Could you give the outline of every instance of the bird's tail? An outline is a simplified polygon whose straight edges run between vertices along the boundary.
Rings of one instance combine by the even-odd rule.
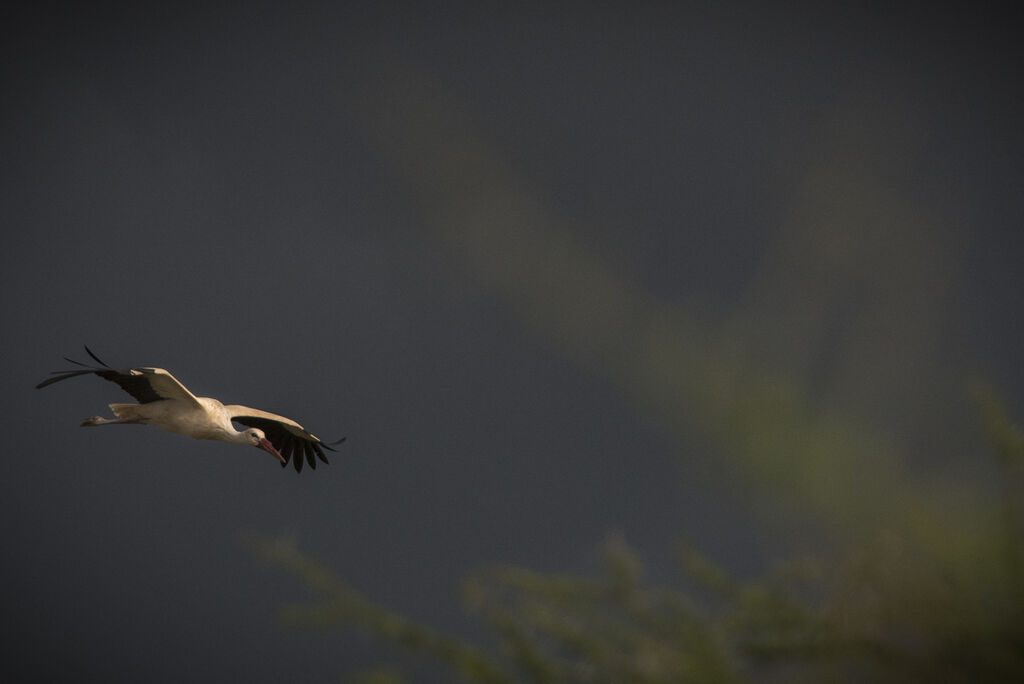
[[[109,405],[109,408],[118,419],[126,419],[130,420],[139,418],[138,409],[140,408],[140,404],[128,403],[115,403]]]

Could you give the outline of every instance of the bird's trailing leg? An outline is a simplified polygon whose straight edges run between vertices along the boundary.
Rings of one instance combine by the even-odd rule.
[[[139,424],[143,422],[138,419],[125,419],[127,418],[111,419],[105,418],[98,416],[93,416],[83,421],[80,426],[84,427],[93,426],[117,424]]]

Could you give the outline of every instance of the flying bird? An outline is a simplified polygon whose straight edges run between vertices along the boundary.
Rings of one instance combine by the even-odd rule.
[[[346,439],[325,443],[291,419],[268,412],[239,405],[225,405],[215,399],[195,396],[166,370],[152,367],[113,369],[102,361],[86,346],[85,350],[99,366],[93,366],[65,357],[66,361],[85,368],[53,372],[51,377],[37,384],[38,389],[69,378],[92,374],[117,384],[139,403],[117,403],[108,405],[116,418],[90,417],[80,424],[84,427],[104,425],[133,424],[153,425],[166,431],[199,439],[209,439],[256,447],[276,456],[283,468],[291,460],[297,472],[302,470],[304,460],[315,470],[318,460],[328,463],[323,450],[337,451],[333,447]],[[239,430],[232,423],[238,423],[246,428]]]

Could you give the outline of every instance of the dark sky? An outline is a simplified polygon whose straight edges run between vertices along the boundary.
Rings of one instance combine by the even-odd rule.
[[[323,635],[286,631],[273,620],[280,603],[308,598],[298,581],[260,564],[239,541],[246,532],[291,536],[301,549],[322,558],[372,599],[450,631],[473,633],[458,604],[459,577],[488,563],[516,563],[547,571],[591,571],[604,535],[618,529],[649,560],[655,578],[671,579],[670,543],[684,537],[743,575],[815,536],[797,523],[767,521],[717,461],[730,442],[658,410],[657,378],[638,381],[634,317],[686,322],[708,349],[741,348],[745,363],[793,375],[816,398],[892,437],[913,473],[972,471],[958,448],[976,438],[964,395],[966,377],[984,376],[1007,396],[1014,416],[1024,403],[1020,305],[1024,192],[1020,58],[1006,18],[970,11],[770,10],[720,3],[684,10],[671,3],[580,4],[512,10],[474,4],[429,10],[385,3],[216,4],[193,8],[40,3],[2,11],[2,283],[6,470],[2,482],[4,676],[10,681],[338,681],[343,672],[384,662],[389,655],[353,631]],[[142,427],[79,430],[78,422],[125,398],[114,385],[88,377],[36,392],[33,385],[86,345],[113,366],[165,367],[196,393],[289,415],[323,438],[349,437],[330,466],[297,475],[256,450],[190,440]]]

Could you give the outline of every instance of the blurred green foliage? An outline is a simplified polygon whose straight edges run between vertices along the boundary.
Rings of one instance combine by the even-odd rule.
[[[1007,419],[1003,405],[981,384],[974,389],[1000,466],[1001,491],[995,496],[987,532],[965,540],[953,529],[946,538],[922,540],[904,532],[886,531],[833,559],[813,557],[794,559],[756,581],[739,581],[693,548],[677,548],[679,586],[659,586],[646,581],[640,557],[619,535],[611,535],[603,546],[603,570],[596,576],[546,574],[520,567],[500,566],[476,571],[464,581],[463,598],[467,607],[495,638],[490,650],[443,634],[372,603],[330,570],[285,540],[255,537],[248,540],[261,558],[300,577],[321,599],[314,604],[284,606],[280,618],[292,627],[324,629],[348,625],[447,665],[466,682],[709,682],[1024,682],[1024,523],[1023,432]],[[383,683],[404,681],[399,670],[393,668],[361,673],[357,681]]]
[[[952,472],[915,472],[908,453],[933,450],[953,433],[943,398],[960,376],[943,361],[944,320],[956,299],[956,240],[951,227],[932,214],[915,190],[918,146],[928,139],[927,122],[894,91],[854,92],[806,133],[807,144],[780,173],[777,190],[786,200],[777,231],[746,284],[747,294],[709,318],[692,314],[696,307],[655,297],[548,207],[543,193],[523,182],[490,143],[467,107],[424,72],[389,55],[380,55],[364,90],[351,96],[353,120],[422,216],[424,226],[479,288],[499,298],[522,328],[586,372],[604,378],[648,421],[688,448],[687,459],[701,459],[750,502],[755,518],[809,526],[830,548],[780,565],[761,579],[742,582],[694,548],[678,548],[678,581],[667,587],[646,580],[640,556],[615,534],[603,545],[604,568],[596,576],[554,575],[506,565],[478,570],[464,580],[464,604],[493,637],[488,645],[471,644],[378,606],[287,540],[252,538],[258,555],[303,579],[321,600],[281,610],[286,625],[321,629],[350,625],[445,665],[468,682],[1024,682],[1024,432],[1011,421],[1002,402],[980,382],[972,387],[997,464],[994,486],[983,481],[992,471],[946,452],[925,461],[957,460]],[[360,673],[357,681],[382,684],[404,681],[401,668],[387,667]],[[679,230],[702,230],[681,220]]]
[[[645,418],[685,448],[698,442],[709,446],[686,456],[702,460],[770,519],[816,525],[822,533],[853,537],[884,527],[960,525],[966,535],[979,525],[974,501],[950,509],[947,492],[931,492],[907,472],[902,434],[924,424],[949,372],[936,363],[957,275],[951,230],[912,193],[917,123],[893,98],[854,94],[807,133],[807,149],[793,155],[800,161],[780,169],[778,192],[785,205],[755,267],[744,275],[745,294],[728,303],[677,301],[653,295],[640,275],[616,261],[615,246],[630,251],[630,226],[582,232],[580,222],[600,223],[598,217],[563,218],[555,201],[522,177],[473,114],[473,108],[414,65],[382,56],[365,91],[352,99],[353,117],[404,196],[414,205],[430,238],[444,246],[469,283],[499,300],[522,330],[585,372],[604,379]],[[677,229],[681,235],[705,230],[680,216]],[[736,277],[737,264],[721,263],[722,278]],[[693,255],[678,255],[679,269],[693,268]],[[592,235],[622,235],[612,248]],[[971,487],[957,487],[956,497],[974,497]],[[678,249],[688,241],[668,239],[665,248]]]

